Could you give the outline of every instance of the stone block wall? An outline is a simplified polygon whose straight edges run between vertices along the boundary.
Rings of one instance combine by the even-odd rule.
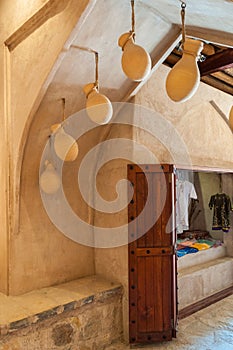
[[[96,350],[102,350],[111,344],[122,340],[122,305],[121,301],[122,295],[122,288],[118,287],[95,296],[91,296],[85,300],[85,303],[80,305],[74,302],[68,304],[62,307],[61,306],[10,324],[4,327],[0,327],[0,350]]]
[[[210,296],[221,291],[222,290],[232,286],[233,284],[233,262],[232,258],[228,257],[221,257],[214,260],[193,266],[179,271],[178,280],[179,293],[178,296],[179,301],[179,305],[180,311],[187,306]]]

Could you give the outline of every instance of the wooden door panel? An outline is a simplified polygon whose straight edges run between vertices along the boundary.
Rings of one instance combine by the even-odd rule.
[[[145,177],[143,173],[136,173],[137,195],[136,193],[136,196],[137,200],[136,205],[136,214],[137,218],[144,208],[147,199],[148,189]],[[138,223],[137,230],[138,234],[143,231],[144,226],[145,228],[145,223],[146,217],[143,215],[141,219]],[[139,238],[137,242],[137,246],[140,247],[145,247],[146,245],[146,235],[141,235],[143,236]]]
[[[157,341],[170,340],[175,336],[175,323],[177,306],[176,301],[176,261],[174,258],[174,226],[172,222],[174,206],[174,182],[173,167],[169,165],[162,166],[149,166],[129,166],[128,177],[134,189],[134,196],[132,201],[129,206],[129,221],[134,224],[130,226],[129,239],[132,239],[132,230],[138,239],[129,244],[129,321],[130,343],[148,343]],[[154,217],[158,219],[144,232],[146,224],[151,222]],[[136,220],[137,216],[142,213],[140,220]],[[143,210],[147,202],[146,211]]]
[[[153,256],[151,257],[146,257],[144,258],[146,267],[145,274],[146,295],[146,304],[145,308],[146,316],[147,328],[146,326],[147,331],[151,332],[155,329],[155,325],[156,307],[154,298],[155,292],[155,285],[154,283],[156,279],[156,273],[155,269],[150,269],[151,265],[155,266],[157,262],[156,262],[154,257]],[[140,293],[140,289],[138,292]]]
[[[137,259],[137,285],[138,287],[136,292],[137,292],[136,296],[137,304],[137,311],[138,309],[136,321],[137,322],[136,327],[138,332],[145,332],[147,331],[147,327],[146,306],[146,292],[147,288],[146,281],[146,262],[144,258],[140,257],[138,258]]]
[[[159,331],[168,330],[171,326],[171,319],[170,314],[171,302],[170,294],[171,286],[171,277],[169,272],[171,267],[171,261],[170,256],[164,257],[156,256],[146,257],[140,256],[137,260],[137,277],[138,281],[137,286],[137,290],[138,312],[137,316],[138,332],[152,332],[155,328]]]

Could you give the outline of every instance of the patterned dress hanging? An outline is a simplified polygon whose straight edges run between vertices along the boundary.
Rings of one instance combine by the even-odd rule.
[[[212,229],[215,230],[221,230],[224,232],[228,232],[230,228],[230,213],[232,209],[230,198],[229,196],[224,193],[218,193],[216,194],[211,196],[209,203],[209,208],[214,210],[213,211],[213,220]]]

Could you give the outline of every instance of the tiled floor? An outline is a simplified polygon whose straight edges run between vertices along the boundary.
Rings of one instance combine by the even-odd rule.
[[[144,346],[145,350],[167,350],[165,349],[174,350],[233,350],[233,296],[224,299],[219,302],[208,307],[179,322],[179,330],[177,338],[172,341],[148,346]],[[107,348],[109,350],[126,350],[131,348],[129,346],[121,344],[113,345]],[[142,350],[142,347],[133,347],[134,350],[138,349]]]

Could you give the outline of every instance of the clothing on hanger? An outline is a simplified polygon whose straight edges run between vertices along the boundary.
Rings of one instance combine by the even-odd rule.
[[[177,233],[181,233],[185,230],[188,230],[189,228],[188,212],[189,204],[191,198],[196,199],[197,199],[197,195],[193,184],[187,180],[183,181],[181,180],[177,180],[176,183],[176,229]]]
[[[209,203],[209,208],[214,210],[213,211],[213,218],[212,229],[215,230],[221,230],[224,232],[228,232],[230,228],[230,213],[232,209],[230,197],[224,193],[218,193],[216,194],[211,196]]]

